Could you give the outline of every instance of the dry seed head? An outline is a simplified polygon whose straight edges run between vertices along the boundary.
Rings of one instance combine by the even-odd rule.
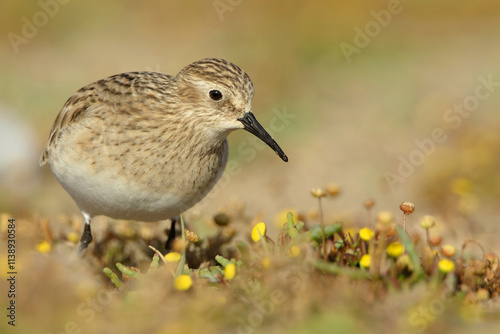
[[[492,253],[487,253],[484,258],[489,262],[489,267],[490,265],[491,270],[495,271],[498,269],[499,265],[499,259],[496,255]]]
[[[454,246],[448,244],[441,246],[441,251],[443,255],[449,258],[454,256],[456,252],[456,250]]]
[[[333,197],[338,195],[340,193],[341,189],[339,185],[335,183],[329,183],[326,187],[326,192],[327,192],[329,196]]]
[[[199,241],[200,239],[198,235],[194,232],[187,229],[185,229],[185,233],[186,239],[193,243],[195,243]]]
[[[413,212],[415,208],[414,204],[410,202],[403,202],[402,204],[401,202],[400,208],[404,213],[404,214],[408,215],[412,213],[414,213]]]
[[[174,251],[180,253],[181,253],[184,245],[183,240],[179,238],[175,238],[173,241],[171,247],[173,252]]]
[[[370,200],[365,201],[364,206],[367,209],[369,209],[373,207],[375,203],[376,202],[372,199],[368,199]]]
[[[484,301],[489,299],[490,295],[489,291],[483,288],[481,288],[476,292],[476,296],[479,301]]]
[[[213,218],[215,223],[220,226],[225,226],[229,224],[230,222],[230,217],[225,213],[217,213]]]
[[[413,271],[414,269],[413,264],[409,255],[407,254],[403,254],[397,258],[396,263],[397,266],[399,270],[404,270]]]
[[[318,198],[325,197],[327,194],[325,190],[323,189],[318,188],[314,188],[310,190],[313,197]]]
[[[430,237],[430,243],[434,246],[438,246],[440,245],[442,241],[442,237],[440,236],[432,236],[434,237]]]
[[[389,224],[393,222],[393,216],[391,212],[389,211],[380,211],[377,215],[376,219],[378,223]]]
[[[434,225],[435,227],[435,220],[433,216],[424,216],[420,221],[420,226],[424,229],[428,229],[433,227]]]

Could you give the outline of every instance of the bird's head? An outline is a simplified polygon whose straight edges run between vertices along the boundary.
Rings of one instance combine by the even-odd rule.
[[[198,119],[201,125],[209,132],[219,139],[224,139],[232,131],[238,129],[244,129],[255,135],[273,149],[285,162],[289,160],[276,142],[258,122],[252,112],[251,104],[254,93],[253,85],[249,76],[237,66],[223,59],[207,58],[195,62],[182,69],[175,78],[177,86],[177,93],[179,100],[184,107],[182,111],[189,119]]]

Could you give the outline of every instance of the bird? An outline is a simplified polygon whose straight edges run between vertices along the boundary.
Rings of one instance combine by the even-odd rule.
[[[237,129],[244,129],[257,137],[273,149],[282,160],[287,162],[288,158],[281,148],[257,120],[252,111],[254,87],[250,77],[238,66],[226,60],[217,58],[206,58],[194,62],[184,67],[174,76],[162,73],[145,71],[124,73],[110,76],[87,85],[75,92],[65,103],[54,122],[45,148],[40,159],[40,166],[48,164],[59,182],[72,198],[84,216],[84,228],[78,249],[82,252],[92,242],[91,221],[95,216],[102,215],[117,219],[151,222],[169,219],[175,218],[201,200],[214,186],[223,173],[228,159],[228,134]]]

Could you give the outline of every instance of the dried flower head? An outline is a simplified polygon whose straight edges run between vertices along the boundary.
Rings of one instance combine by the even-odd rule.
[[[220,226],[225,226],[229,224],[230,222],[230,217],[225,213],[217,213],[213,218],[215,223]]]
[[[401,202],[400,208],[404,213],[404,214],[408,215],[414,212],[415,207],[413,203],[409,202],[403,202],[402,204]]]
[[[338,195],[340,193],[341,189],[339,185],[335,183],[329,183],[326,187],[326,191],[328,194],[328,195],[333,197]]]
[[[432,238],[431,236],[429,242],[434,246],[439,246],[442,242],[442,237],[440,236],[433,236]]]
[[[428,229],[433,227],[434,225],[435,227],[435,220],[433,216],[424,216],[420,221],[420,226],[424,229]]]
[[[186,239],[193,243],[195,243],[199,241],[200,239],[198,235],[194,232],[187,229],[185,229],[185,235]]]
[[[449,258],[454,256],[456,254],[456,250],[454,246],[448,244],[441,246],[441,251],[443,255]]]
[[[368,199],[370,200],[366,200],[364,204],[364,207],[368,209],[372,208],[375,204],[375,201],[372,199]]]
[[[376,219],[378,223],[389,224],[393,222],[393,216],[391,212],[389,211],[381,211],[377,214]]]
[[[410,257],[409,254],[403,254],[397,258],[396,263],[397,266],[399,270],[404,270],[413,271],[414,269],[414,267]]]
[[[314,188],[310,190],[313,197],[318,198],[325,197],[327,194],[325,190],[320,188]]]

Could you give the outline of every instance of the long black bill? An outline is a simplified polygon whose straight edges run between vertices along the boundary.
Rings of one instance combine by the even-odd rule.
[[[288,158],[287,157],[280,147],[275,141],[261,125],[256,119],[252,112],[247,112],[244,117],[237,119],[242,122],[244,126],[244,129],[258,137],[260,139],[275,151],[280,157],[283,161],[287,162]]]

